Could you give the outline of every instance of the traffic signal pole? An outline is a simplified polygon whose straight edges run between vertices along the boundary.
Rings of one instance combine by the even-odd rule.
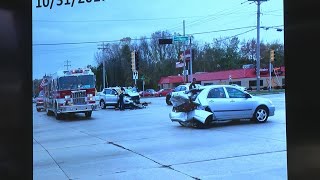
[[[269,91],[271,91],[272,87],[272,81],[270,80],[272,80],[271,76],[272,68],[273,70],[272,65],[273,60],[274,62],[274,50],[270,50],[270,54],[269,69]]]

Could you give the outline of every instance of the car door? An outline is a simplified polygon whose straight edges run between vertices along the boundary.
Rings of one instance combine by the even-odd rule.
[[[118,102],[118,92],[114,89],[113,88],[110,92],[110,103],[113,104],[117,104]]]
[[[207,98],[208,104],[212,112],[214,113],[216,120],[224,120],[229,119],[233,117],[235,113],[230,105],[230,101],[227,97],[225,91],[223,87],[215,87],[211,89],[210,89],[208,93]]]
[[[110,104],[111,102],[111,89],[105,89],[104,93],[105,97],[106,104]]]
[[[233,112],[232,115],[234,116],[231,118],[237,118],[235,119],[242,118],[250,118],[252,114],[252,110],[254,107],[254,102],[251,101],[251,98],[248,98],[244,92],[236,88],[232,87],[225,87],[230,104],[229,105],[231,110],[232,108]]]

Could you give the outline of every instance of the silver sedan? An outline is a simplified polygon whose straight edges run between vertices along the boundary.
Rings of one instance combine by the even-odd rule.
[[[211,85],[209,86],[204,86],[200,88],[182,92],[172,93],[171,101],[173,105],[173,108],[169,115],[171,121],[179,123],[184,126],[196,126],[198,127],[207,125],[213,122],[238,119],[249,119],[261,123],[266,122],[269,116],[273,116],[275,112],[275,105],[268,99],[251,95],[247,92],[235,87],[231,85]]]

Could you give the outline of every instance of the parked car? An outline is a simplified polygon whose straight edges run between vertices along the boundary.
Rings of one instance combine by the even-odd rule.
[[[269,99],[261,97],[257,97],[250,94],[231,85],[210,85],[208,86],[204,86],[194,91],[180,92],[172,94],[171,101],[173,105],[172,111],[170,112],[169,116],[172,122],[178,122],[181,126],[204,127],[215,122],[228,120],[243,119],[249,119],[261,123],[266,122],[269,116],[274,116],[275,110],[275,106]]]
[[[154,94],[154,96],[159,97],[165,96],[169,93],[172,92],[172,89],[168,88],[164,88],[166,89],[161,89]]]
[[[35,99],[36,105],[36,110],[39,112],[43,110],[44,110],[44,91],[42,91],[44,90],[40,91],[38,95]]]
[[[247,88],[243,86],[241,86],[237,84],[231,84],[231,85],[240,89],[244,91],[247,91]]]
[[[156,92],[154,89],[146,89],[145,91],[141,91],[140,90],[139,95],[143,97],[147,97],[154,96]]]
[[[99,95],[99,104],[102,109],[105,109],[107,105],[108,106],[114,106],[116,109],[118,106],[119,95],[121,91],[121,88],[119,87],[110,87],[108,88],[104,88],[103,91],[98,93]],[[140,104],[140,98],[138,93],[136,92],[134,92],[129,89],[125,89],[124,98],[124,103],[125,107],[130,107],[134,105],[135,104]]]
[[[188,84],[183,84],[178,86],[171,91],[171,92],[167,93],[166,98],[166,104],[168,105],[172,105],[171,101],[170,100],[172,92],[173,92],[188,91],[189,89],[189,87],[190,83],[186,83]],[[202,86],[200,84],[196,84],[197,89],[198,88]]]

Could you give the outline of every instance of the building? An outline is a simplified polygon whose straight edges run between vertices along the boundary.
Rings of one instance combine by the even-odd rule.
[[[223,84],[237,84],[245,87],[249,89],[256,89],[257,80],[255,68],[242,68],[244,69],[229,70],[225,71],[211,72],[199,72],[192,75],[196,79],[198,83],[202,85]],[[283,65],[282,67],[274,68],[271,74],[271,84],[272,88],[285,88],[285,68]],[[184,83],[183,80],[183,76],[169,76],[167,77],[161,77],[158,83],[159,88],[173,88],[179,85]],[[268,89],[270,85],[270,74],[268,69],[260,69],[260,89]]]

